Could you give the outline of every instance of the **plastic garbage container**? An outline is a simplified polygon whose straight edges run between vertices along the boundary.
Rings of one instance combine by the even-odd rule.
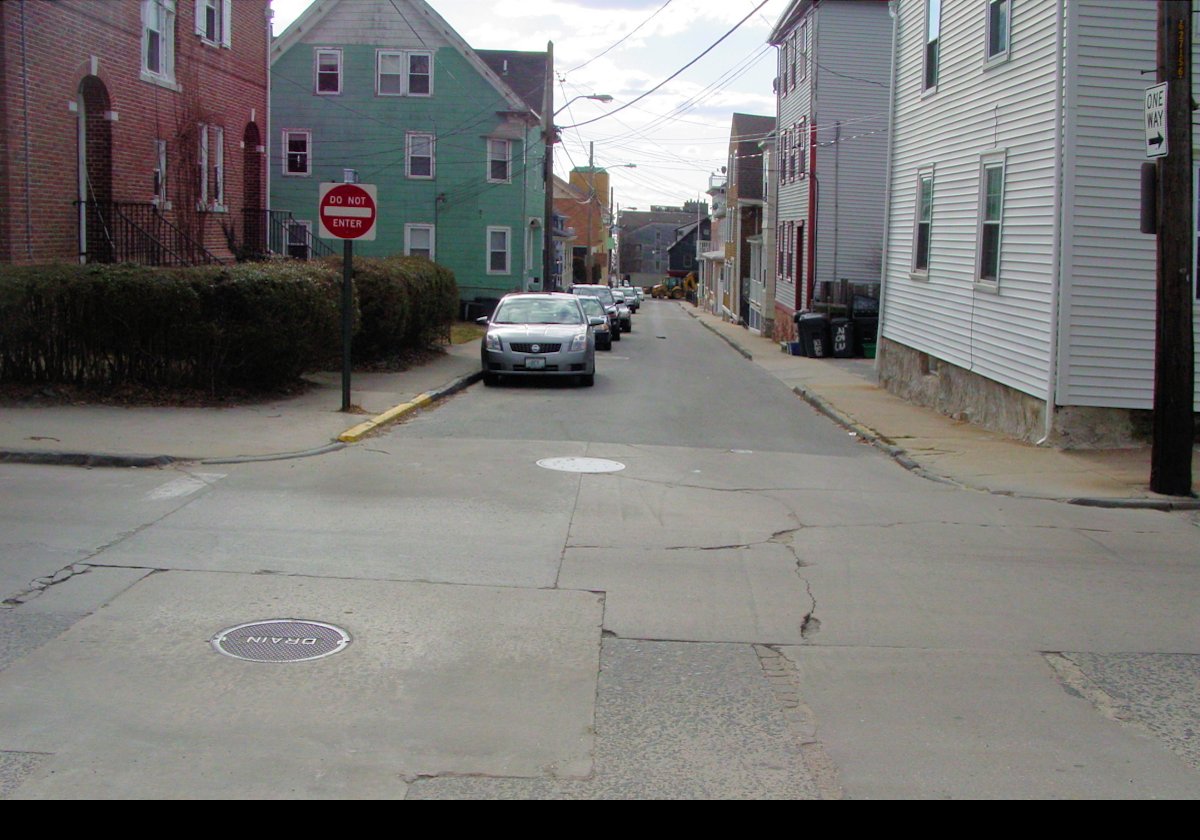
[[[856,355],[855,338],[855,325],[853,321],[847,318],[835,318],[830,321],[831,348],[833,357],[838,358],[851,358]]]
[[[807,357],[822,358],[829,356],[830,347],[829,322],[824,314],[817,313],[801,313],[796,320],[798,334]]]

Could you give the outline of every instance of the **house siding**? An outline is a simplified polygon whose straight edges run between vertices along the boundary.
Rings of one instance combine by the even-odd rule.
[[[1072,159],[1065,172],[1067,201],[1062,322],[1068,338],[1060,362],[1057,403],[1067,405],[1147,409],[1153,406],[1156,296],[1156,237],[1139,234],[1140,166],[1145,160],[1142,96],[1155,79],[1143,72],[1155,64],[1156,6],[1103,0],[1078,0],[1068,7],[1069,90],[1066,147]],[[1200,46],[1193,44],[1193,60],[1200,55]],[[1200,375],[1195,390],[1200,395]]]
[[[357,169],[360,182],[376,184],[378,192],[377,240],[362,243],[356,252],[373,257],[403,253],[405,224],[435,224],[435,259],[455,273],[462,300],[497,296],[524,287],[541,274],[543,196],[542,163],[544,148],[537,140],[537,127],[501,114],[514,111],[513,102],[489,79],[481,61],[467,57],[414,2],[339,2],[279,54],[272,63],[273,131],[271,150],[273,208],[291,211],[297,219],[315,219],[318,187],[322,181],[341,181],[344,167]],[[431,97],[376,95],[376,49],[420,50],[434,53]],[[312,130],[312,171],[309,177],[283,176],[283,129]],[[405,132],[435,134],[434,177],[422,180],[405,176]],[[314,95],[314,49],[333,48],[342,50],[342,93],[335,95]],[[488,182],[487,138],[511,139],[510,182]],[[488,272],[488,228],[506,228],[511,232],[509,272],[500,275]],[[532,237],[530,219],[540,220]]]
[[[944,2],[940,35],[940,77],[935,91],[922,91],[926,3],[916,0],[900,4],[896,90],[887,250],[884,337],[1031,395],[1046,396],[1054,330],[1051,321],[1055,216],[1054,212],[1056,87],[1055,3],[1014,3],[1010,58],[993,66],[985,66],[986,4]],[[1004,154],[1006,170],[999,281],[994,286],[976,283],[981,159],[996,151]],[[912,273],[918,172],[933,171],[934,187],[928,275],[923,278]]]

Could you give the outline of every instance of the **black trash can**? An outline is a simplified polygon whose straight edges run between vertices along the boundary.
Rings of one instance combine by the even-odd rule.
[[[830,323],[831,342],[832,354],[835,358],[853,358],[856,354],[855,323],[848,318],[833,318]]]
[[[798,336],[804,348],[804,355],[816,358],[823,358],[829,355],[830,347],[829,322],[824,314],[816,313],[801,313],[796,318]]]

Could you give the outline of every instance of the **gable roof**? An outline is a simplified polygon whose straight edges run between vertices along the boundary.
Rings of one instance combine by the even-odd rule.
[[[425,23],[438,33],[504,97],[512,111],[538,116],[541,106],[540,98],[533,102],[516,92],[428,3],[423,0],[375,0],[382,11],[391,10],[402,15],[399,5],[407,7],[425,18]],[[273,40],[270,51],[272,64],[283,54],[299,43],[313,31],[344,0],[316,0],[277,37]],[[544,71],[547,53],[512,53],[519,56],[541,56],[541,65]],[[351,0],[351,2],[361,4],[370,0]]]
[[[537,112],[542,109],[546,74],[547,52],[499,50],[481,50],[474,51],[525,103],[532,111]]]

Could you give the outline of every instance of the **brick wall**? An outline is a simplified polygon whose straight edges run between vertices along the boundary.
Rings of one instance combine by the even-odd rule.
[[[248,125],[254,122],[261,137],[267,136],[267,100],[268,0],[237,0],[230,5],[230,47],[209,45],[196,32],[196,0],[178,0],[174,8],[174,86],[142,78],[142,2],[138,0],[61,0],[54,2],[0,2],[0,141],[0,261],[41,262],[77,259],[80,251],[77,200],[80,196],[79,116],[89,106],[104,113],[92,113],[89,149],[97,182],[110,170],[111,187],[97,183],[88,192],[100,198],[107,189],[114,201],[149,202],[154,198],[155,140],[168,141],[168,217],[224,260],[232,257],[222,225],[231,225],[240,240],[245,192],[257,182],[260,195],[266,195],[264,155],[242,144]],[[224,212],[196,210],[198,139],[197,125],[202,122],[224,128]],[[210,164],[216,161],[215,149],[210,149]],[[245,177],[247,162],[254,174]]]

